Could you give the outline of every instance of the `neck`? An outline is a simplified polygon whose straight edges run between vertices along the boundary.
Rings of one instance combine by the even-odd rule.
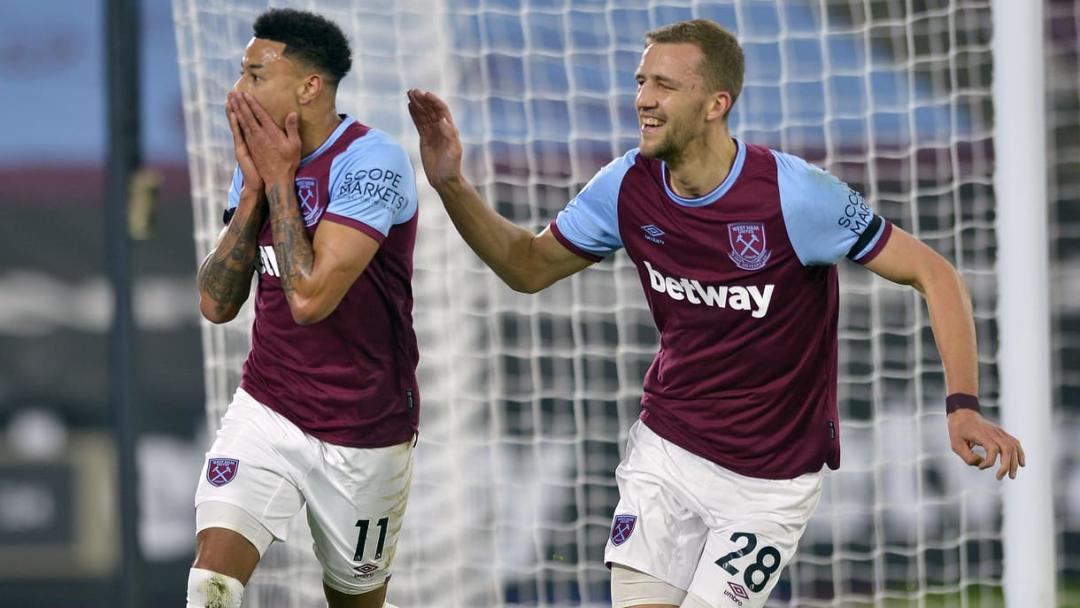
[[[677,194],[685,198],[697,198],[705,195],[717,188],[727,177],[731,169],[738,149],[734,140],[725,127],[711,137],[690,144],[678,160],[667,164],[671,188]]]
[[[301,115],[299,129],[302,144],[301,153],[302,158],[308,156],[320,147],[329,137],[342,121],[332,106],[331,108],[306,116]]]

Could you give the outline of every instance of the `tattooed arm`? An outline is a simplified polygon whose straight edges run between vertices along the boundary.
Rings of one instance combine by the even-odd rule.
[[[378,250],[379,242],[370,236],[353,228],[332,222],[321,222],[312,241],[308,236],[296,197],[295,174],[299,165],[301,145],[296,114],[291,112],[285,119],[285,129],[280,128],[252,96],[229,93],[230,110],[235,113],[259,174],[263,176],[275,251],[282,284],[294,320],[300,324],[311,324],[322,320],[332,313]]]
[[[293,177],[286,180],[276,180],[266,184],[274,246],[282,283],[294,320],[300,324],[309,324],[323,320],[335,310],[350,287],[364,270],[378,249],[379,243],[371,237],[350,227],[327,221],[320,223],[313,241],[308,237],[296,197]]]
[[[235,214],[220,235],[214,248],[201,264],[196,277],[200,296],[200,311],[205,318],[214,323],[224,323],[234,319],[248,297],[255,266],[255,260],[258,254],[257,237],[266,215],[266,206],[260,199],[262,193],[245,187]]]
[[[238,170],[233,186],[240,196],[235,213],[220,235],[214,248],[201,264],[196,277],[200,296],[200,311],[205,318],[214,323],[224,323],[234,319],[249,295],[256,256],[258,255],[257,238],[267,212],[263,190],[263,181],[258,173],[239,125],[239,120],[233,105],[227,102],[226,109],[232,135]]]

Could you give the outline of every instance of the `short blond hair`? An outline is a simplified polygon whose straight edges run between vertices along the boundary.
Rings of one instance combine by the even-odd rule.
[[[715,22],[703,18],[669,24],[646,33],[645,38],[645,45],[687,43],[696,45],[704,54],[699,71],[710,90],[728,92],[731,96],[733,106],[741,92],[745,69],[745,60],[743,51],[734,35]]]

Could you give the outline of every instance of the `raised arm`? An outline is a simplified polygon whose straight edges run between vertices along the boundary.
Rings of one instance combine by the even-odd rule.
[[[274,244],[274,250],[282,284],[294,320],[300,324],[310,324],[323,320],[335,310],[350,287],[364,270],[378,250],[379,242],[370,236],[352,228],[330,222],[321,222],[313,240],[309,238],[296,196],[295,175],[300,159],[301,144],[297,124],[297,115],[292,112],[286,119],[283,131],[251,95],[230,93],[230,100],[259,175],[263,176]]]
[[[928,307],[934,337],[944,367],[948,394],[977,397],[979,388],[976,336],[971,302],[963,279],[950,263],[922,242],[895,226],[892,235],[877,257],[865,264],[867,268],[879,275],[894,282],[912,286],[924,297]],[[983,469],[992,467],[1000,455],[997,478],[1002,479],[1006,474],[1015,479],[1018,466],[1025,466],[1024,453],[1019,441],[972,409],[960,408],[948,413],[948,426],[953,450],[968,464]],[[986,451],[985,458],[972,451],[973,445],[981,445]],[[955,399],[973,401],[966,397]]]
[[[249,295],[252,276],[255,270],[255,260],[258,254],[257,238],[267,212],[262,180],[256,170],[240,130],[236,114],[227,103],[227,113],[233,138],[234,151],[243,180],[237,207],[226,227],[222,230],[214,247],[201,264],[196,278],[200,296],[200,312],[208,320],[214,323],[222,323],[233,320]]]
[[[528,293],[535,293],[568,276],[585,268],[593,263],[564,247],[547,228],[537,235],[505,219],[484,203],[475,189],[461,173],[462,145],[448,106],[434,94],[413,89],[408,92],[409,110],[420,137],[420,152],[423,166],[429,182],[439,195],[453,224],[469,246],[513,290]]]

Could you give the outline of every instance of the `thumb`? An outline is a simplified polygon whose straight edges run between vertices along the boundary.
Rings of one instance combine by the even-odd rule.
[[[298,116],[296,112],[292,112],[287,115],[285,122],[286,134],[290,140],[299,140],[298,125]]]
[[[983,459],[981,456],[972,450],[970,445],[967,441],[962,440],[958,441],[954,441],[952,447],[954,452],[967,464],[973,466],[981,464]]]

